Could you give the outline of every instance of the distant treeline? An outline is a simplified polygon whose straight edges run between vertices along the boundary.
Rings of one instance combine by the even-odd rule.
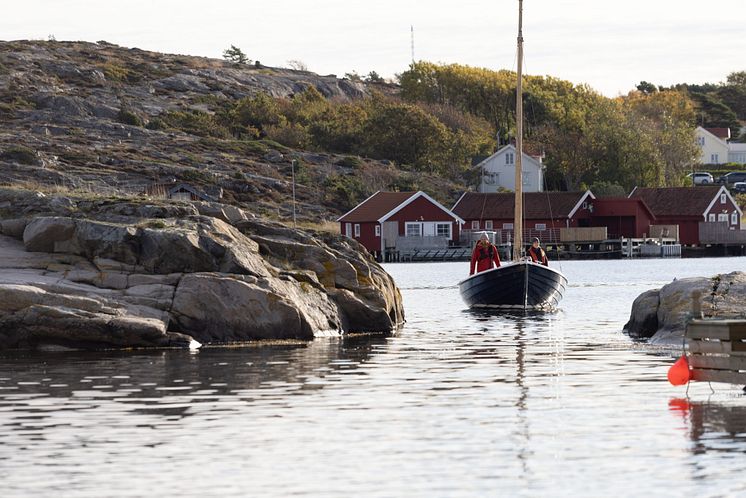
[[[147,124],[152,128],[176,128],[198,135],[240,139],[268,138],[289,147],[357,155],[394,161],[402,169],[431,172],[468,183],[473,182],[472,158],[492,153],[515,137],[515,72],[495,71],[455,64],[414,63],[399,76],[400,90],[395,96],[378,93],[356,101],[328,100],[312,87],[289,98],[275,98],[262,93],[236,101],[207,97],[214,114],[193,110],[165,112]],[[525,131],[528,150],[545,153],[548,189],[576,189],[592,185],[621,193],[635,186],[674,186],[683,184],[699,154],[694,138],[695,125],[736,127],[746,111],[746,73],[734,73],[721,85],[677,85],[666,89],[644,82],[626,96],[609,99],[589,87],[547,76],[526,76],[524,87]]]

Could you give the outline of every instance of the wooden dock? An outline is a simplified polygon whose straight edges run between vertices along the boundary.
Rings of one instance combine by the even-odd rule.
[[[746,385],[746,320],[717,320],[695,319],[689,322],[686,329],[685,340],[687,347],[687,355],[692,374],[692,380],[698,381],[717,382]]]

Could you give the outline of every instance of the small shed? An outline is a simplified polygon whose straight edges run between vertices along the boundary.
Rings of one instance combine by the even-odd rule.
[[[593,211],[591,215],[591,226],[607,228],[608,237],[613,239],[622,237],[631,238],[641,238],[645,236],[652,236],[650,227],[655,223],[655,216],[642,198],[619,198],[596,198],[593,203]]]
[[[459,240],[460,228],[463,220],[422,191],[410,192],[389,192],[379,191],[374,194],[337,220],[340,224],[340,232],[348,237],[356,240],[377,257],[381,257],[386,250],[396,250],[398,245],[406,245],[408,249],[417,246],[449,245],[453,242]]]

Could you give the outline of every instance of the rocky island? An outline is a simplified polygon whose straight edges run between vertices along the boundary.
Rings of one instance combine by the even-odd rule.
[[[0,190],[0,315],[0,348],[28,348],[54,346],[92,349],[131,347],[187,347],[195,342],[209,344],[262,339],[310,339],[316,336],[354,332],[393,332],[403,321],[402,299],[393,280],[355,241],[327,233],[298,230],[256,218],[237,207],[211,203],[169,202],[51,195],[15,188],[4,188]]]
[[[746,319],[746,272],[736,271],[726,274],[720,274],[710,278],[702,277],[677,279],[661,288],[647,291],[637,297],[633,303],[630,318],[624,328],[624,332],[635,338],[646,339],[655,344],[680,344],[688,321],[691,317],[693,294],[698,293],[701,297],[701,307],[703,315],[707,318],[724,319]]]

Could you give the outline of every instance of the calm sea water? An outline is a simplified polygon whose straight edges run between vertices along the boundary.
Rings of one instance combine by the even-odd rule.
[[[733,496],[746,494],[746,399],[738,386],[692,385],[687,402],[684,387],[670,387],[665,378],[674,353],[633,342],[621,333],[633,299],[641,292],[677,278],[746,269],[746,258],[726,259],[564,262],[561,267],[571,282],[559,312],[539,315],[498,315],[466,311],[455,287],[467,270],[465,263],[387,265],[403,292],[408,323],[398,336],[315,340],[311,343],[179,351],[88,353],[1,353],[0,362],[0,490],[1,496],[423,496]]]

